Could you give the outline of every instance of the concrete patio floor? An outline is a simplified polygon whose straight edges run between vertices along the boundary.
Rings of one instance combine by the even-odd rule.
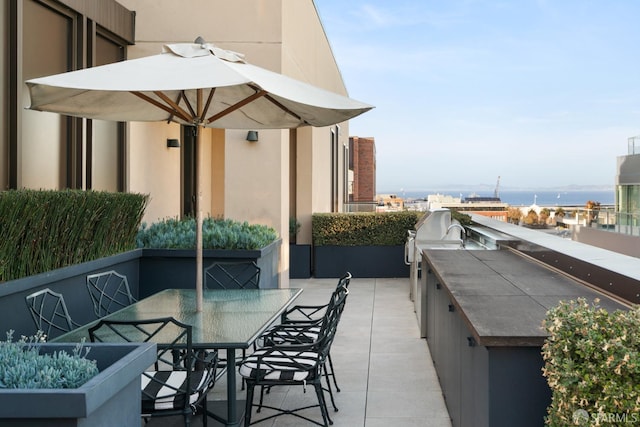
[[[329,412],[335,427],[351,427],[355,426],[374,427],[415,427],[419,426],[450,427],[451,423],[445,404],[426,341],[420,338],[417,322],[412,303],[409,299],[409,278],[395,279],[352,279],[347,304],[331,351],[341,393],[334,393],[339,411],[334,413],[329,401]],[[296,304],[324,304],[335,287],[337,279],[311,279],[291,279],[290,287],[304,288],[302,295],[296,300]],[[266,399],[270,406],[294,408],[301,405],[301,401],[316,403],[314,390],[308,387],[305,394],[301,387],[280,387],[273,389]],[[266,427],[313,425],[294,416],[283,416],[257,424]],[[180,417],[152,419],[146,426],[178,426],[183,425]],[[209,395],[209,402],[225,399],[226,385],[223,378]],[[322,421],[318,407],[304,412],[308,417]],[[193,419],[192,426],[202,425],[202,419],[198,416]],[[245,392],[238,388],[238,398],[244,398]],[[210,417],[208,426],[219,426]],[[267,410],[253,417],[270,414]]]

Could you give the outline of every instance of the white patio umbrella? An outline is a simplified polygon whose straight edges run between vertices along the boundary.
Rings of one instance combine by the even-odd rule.
[[[242,54],[221,49],[198,38],[195,43],[165,45],[161,54],[34,79],[26,81],[31,97],[30,109],[93,119],[120,121],[170,121],[196,127],[196,148],[200,150],[200,127],[235,129],[277,129],[294,128],[308,125],[322,127],[345,121],[370,110],[371,106],[245,62]],[[197,200],[196,205],[197,230],[196,235],[196,268],[197,310],[202,311],[202,220],[200,180],[197,176],[196,183]]]

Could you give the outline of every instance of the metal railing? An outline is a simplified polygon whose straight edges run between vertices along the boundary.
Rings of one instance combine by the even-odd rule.
[[[606,207],[598,210],[582,209],[578,209],[567,212],[562,222],[567,225],[576,225],[587,226],[618,233],[635,236],[640,236],[640,212],[616,212],[613,207]]]
[[[352,202],[348,203],[344,203],[343,208],[343,212],[349,213],[358,212],[375,212],[376,210],[377,203],[373,202]]]
[[[640,136],[636,136],[632,137],[628,137],[628,155],[640,154]]]

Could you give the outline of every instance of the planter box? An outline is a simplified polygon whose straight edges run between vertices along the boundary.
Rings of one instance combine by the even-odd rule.
[[[311,265],[312,258],[311,255],[311,245],[293,244],[289,244],[289,277],[299,279],[310,278],[312,270]]]
[[[47,288],[64,295],[66,305],[73,320],[81,325],[96,320],[89,294],[86,287],[86,275],[114,269],[127,277],[132,294],[138,299],[146,297],[166,288],[186,288],[195,286],[195,250],[136,249],[128,252],[19,279],[0,283],[0,336],[4,337],[9,328],[15,331],[14,336],[31,336],[37,331],[25,302],[25,296],[42,289]],[[254,260],[261,269],[260,288],[277,288],[279,283],[279,248],[281,240],[277,241],[259,250],[245,251],[204,250],[204,268],[215,260]],[[49,339],[55,338],[57,334],[52,334]]]
[[[4,337],[9,328],[15,331],[14,336],[18,337],[22,335],[31,336],[36,332],[35,326],[28,309],[25,300],[26,296],[41,289],[48,288],[64,295],[66,305],[73,320],[78,323],[85,324],[96,319],[90,297],[86,285],[86,276],[90,274],[114,269],[127,276],[130,287],[134,297],[138,298],[139,264],[142,253],[141,248],[116,255],[58,269],[32,276],[0,283],[0,336]],[[54,339],[58,334],[53,334],[47,339]]]
[[[0,424],[4,427],[50,426],[81,427],[126,426],[140,427],[141,401],[140,374],[156,361],[156,345],[151,343],[135,344],[90,343],[91,350],[87,358],[96,360],[100,373],[82,386],[74,389],[0,389]],[[76,344],[49,344],[41,344],[41,353],[48,353],[61,350],[71,353]]]
[[[409,266],[404,264],[404,245],[398,246],[315,246],[313,259],[314,273],[315,278],[338,278],[348,271],[355,277],[366,278],[386,278],[409,277]]]
[[[196,274],[196,250],[164,249],[142,249],[142,256],[140,260],[140,278],[139,297],[143,298],[169,288],[191,288],[195,286]],[[203,250],[203,269],[216,261],[255,261],[261,270],[259,288],[277,288],[279,281],[278,265],[279,261],[279,247],[282,243],[280,239],[259,250]]]

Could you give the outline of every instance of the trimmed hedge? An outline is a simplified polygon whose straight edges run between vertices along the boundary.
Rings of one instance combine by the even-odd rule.
[[[135,239],[149,196],[139,194],[70,190],[55,191],[49,190],[11,190],[0,192],[0,282],[25,277],[127,251],[135,248]]]
[[[423,214],[422,212],[406,212],[362,213],[318,213],[312,215],[312,229],[313,245],[318,246],[389,246],[404,245],[407,237],[407,230],[413,230],[417,221]]]

